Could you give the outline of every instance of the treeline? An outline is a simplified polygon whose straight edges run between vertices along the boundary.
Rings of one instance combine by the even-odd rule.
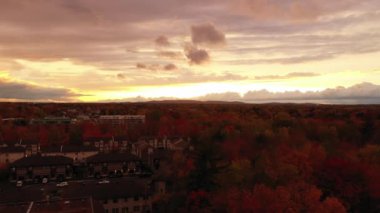
[[[157,202],[157,210],[164,212],[351,212],[380,212],[380,106],[346,106],[275,104],[252,105],[248,104],[198,103],[90,104],[8,104],[1,104],[1,117],[33,117],[64,114],[68,115],[97,113],[102,114],[146,114],[146,124],[132,127],[122,126],[118,127],[88,122],[79,123],[74,125],[43,125],[35,126],[0,123],[0,142],[16,141],[22,138],[39,139],[43,138],[47,146],[53,143],[79,143],[83,137],[94,135],[123,135],[133,140],[141,136],[169,137],[178,136],[191,138],[195,151],[186,155],[177,153],[172,156],[169,164],[162,175],[170,184],[171,192]]]

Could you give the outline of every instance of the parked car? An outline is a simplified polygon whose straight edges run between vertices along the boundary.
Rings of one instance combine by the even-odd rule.
[[[22,187],[23,185],[23,181],[20,180],[16,182],[16,187]]]
[[[42,183],[45,184],[49,181],[48,180],[46,177],[42,179]]]
[[[68,186],[68,182],[63,182],[56,184],[57,187],[61,187]]]
[[[100,181],[99,180],[98,184],[106,184],[110,183],[110,181],[105,179]]]

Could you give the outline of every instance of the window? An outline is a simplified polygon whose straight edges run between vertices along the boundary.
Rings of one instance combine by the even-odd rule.
[[[140,206],[134,206],[133,208],[134,212],[140,211]]]
[[[122,209],[122,213],[128,213],[128,209],[129,211],[128,207],[123,207]]]
[[[112,208],[112,213],[119,213],[119,209],[117,208]]]
[[[137,201],[139,200],[139,196],[134,196],[134,200]]]
[[[108,202],[107,198],[106,200],[103,201],[103,204],[107,204]]]
[[[117,203],[118,201],[117,197],[116,199],[115,197],[113,200],[113,203]]]
[[[108,209],[105,209],[105,213],[109,213]]]

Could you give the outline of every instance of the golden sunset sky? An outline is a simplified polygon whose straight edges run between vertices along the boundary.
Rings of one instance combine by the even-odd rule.
[[[0,101],[83,101],[87,102],[106,101],[140,101],[156,99],[178,99],[268,101],[286,100],[292,102],[320,100],[327,103],[338,103],[353,99],[355,103],[380,103],[380,5],[380,0],[341,0],[337,1],[325,0],[111,0],[0,0]]]

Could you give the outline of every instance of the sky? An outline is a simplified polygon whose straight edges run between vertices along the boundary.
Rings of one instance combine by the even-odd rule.
[[[368,104],[380,102],[380,0],[341,0],[337,1],[325,0],[114,0],[0,0],[0,101],[32,101],[79,102],[140,101],[170,99],[187,99],[255,102],[300,102]]]

